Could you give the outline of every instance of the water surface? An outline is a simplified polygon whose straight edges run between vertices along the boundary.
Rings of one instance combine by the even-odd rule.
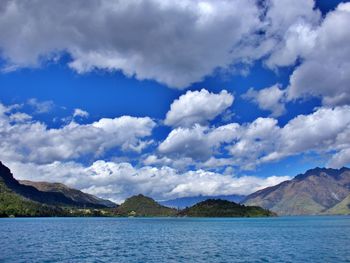
[[[277,218],[241,218],[237,219],[197,218],[30,218],[0,219],[0,231],[1,245],[0,262],[158,262],[288,262],[350,262],[350,217],[279,217]]]

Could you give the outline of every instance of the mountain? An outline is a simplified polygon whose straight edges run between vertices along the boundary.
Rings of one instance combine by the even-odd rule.
[[[335,169],[317,168],[309,170],[306,173],[297,175],[294,179],[283,182],[275,186],[269,187],[249,195],[243,202],[245,205],[257,205],[275,212],[280,215],[314,215],[327,213],[328,214],[337,214],[341,212],[343,214],[350,214],[346,207],[350,192],[350,169],[344,167],[340,169]]]
[[[76,191],[70,191],[70,194],[65,195],[64,192],[69,192],[66,186],[60,188],[65,188],[68,191],[40,191],[35,186],[22,184],[15,179],[12,174],[10,170],[4,165],[0,161],[0,180],[5,188],[25,199],[33,201],[38,203],[43,204],[54,206],[82,207],[95,208],[106,208],[107,206],[100,201],[97,197],[93,198],[89,195],[85,195],[85,198],[79,199],[72,198],[70,195],[75,195],[71,193]],[[91,198],[95,200],[93,202],[89,201]],[[81,191],[80,198],[83,194]],[[37,185],[37,183],[32,183],[35,184]],[[27,181],[28,184],[30,183]]]
[[[61,216],[65,215],[65,211],[60,208],[41,204],[27,199],[17,194],[7,187],[7,186],[0,176],[0,217],[9,217],[13,216],[18,217],[18,216],[22,217],[26,217],[55,216]]]
[[[30,181],[26,180],[20,180],[19,183],[23,185],[32,186],[39,190],[39,191],[46,192],[56,192],[61,193],[65,196],[77,203],[82,204],[93,204],[97,206],[106,207],[116,207],[117,205],[111,201],[99,198],[90,194],[85,193],[79,190],[71,188],[63,184],[59,183],[37,182]]]
[[[181,209],[192,206],[202,201],[204,201],[208,199],[220,199],[234,202],[238,203],[242,201],[245,197],[246,196],[240,195],[228,195],[208,196],[204,196],[200,195],[200,196],[185,197],[168,200],[159,202],[160,204],[165,206],[170,207]]]
[[[161,205],[151,198],[141,195],[133,196],[125,200],[126,201],[116,208],[116,214],[120,216],[172,216],[176,216],[177,210],[172,208],[166,207]]]
[[[178,216],[201,217],[257,217],[274,216],[275,214],[271,212],[260,207],[254,206],[248,206],[242,205],[232,202],[226,200],[214,199],[208,199],[183,210],[179,212]]]

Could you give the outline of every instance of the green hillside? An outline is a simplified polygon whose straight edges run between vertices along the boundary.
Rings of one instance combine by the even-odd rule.
[[[254,206],[246,206],[225,200],[215,199],[209,199],[199,203],[191,207],[185,209],[179,212],[179,216],[200,217],[261,217],[274,216],[275,214],[271,212],[260,207]]]
[[[116,214],[119,216],[138,216],[142,217],[157,216],[176,216],[177,210],[160,205],[156,201],[151,198],[144,196],[140,194],[140,195],[130,197],[116,209]]]
[[[0,180],[0,217],[8,217],[12,216],[19,217],[31,217],[54,216],[62,216],[65,214],[63,209],[58,208],[45,205],[35,202],[26,199],[15,193],[6,187],[6,185]]]
[[[345,215],[350,215],[350,195],[343,200],[339,203],[333,207],[324,212],[326,213],[325,214]]]

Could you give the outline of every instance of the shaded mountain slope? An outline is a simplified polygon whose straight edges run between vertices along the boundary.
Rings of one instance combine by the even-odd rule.
[[[62,194],[75,202],[82,204],[93,204],[99,206],[112,207],[116,207],[117,205],[111,201],[99,198],[90,194],[85,193],[79,190],[71,188],[63,184],[59,183],[37,182],[25,180],[20,180],[19,183],[23,185],[33,186],[34,187],[40,191],[45,192],[55,192],[62,193]]]
[[[88,202],[79,202],[66,196],[61,192],[51,192],[41,191],[34,187],[30,185],[24,185],[19,183],[13,176],[10,170],[0,162],[0,181],[10,190],[20,196],[29,200],[44,204],[58,206],[86,207],[97,208],[103,208],[107,206]]]
[[[176,215],[177,211],[178,210],[167,207],[161,205],[151,198],[144,196],[140,194],[140,195],[130,197],[116,209],[116,214],[122,216],[172,216]]]
[[[346,168],[336,169],[316,168],[307,171],[305,174],[300,174],[291,180],[283,182],[275,186],[266,188],[249,195],[243,202],[245,205],[255,205],[260,206],[275,212],[281,215],[312,215],[321,214],[340,203],[350,194],[350,169]]]
[[[57,216],[61,216],[65,215],[65,211],[60,208],[41,204],[27,199],[17,194],[7,187],[3,180],[0,180],[0,217],[8,217],[13,216],[18,217],[18,216],[22,217],[26,217]]]
[[[248,206],[242,205],[232,202],[226,200],[214,199],[208,199],[197,204],[191,207],[185,209],[179,212],[179,216],[200,217],[257,217],[274,216],[275,214],[267,210],[260,207],[254,206]]]

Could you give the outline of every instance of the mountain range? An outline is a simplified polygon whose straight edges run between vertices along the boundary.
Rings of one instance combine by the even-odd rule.
[[[308,215],[331,214],[350,214],[350,169],[344,167],[340,169],[317,168],[309,170],[305,174],[300,174],[291,180],[285,181],[275,186],[269,187],[256,192],[246,197],[243,203],[247,205],[257,205],[275,212],[279,215]]]
[[[60,183],[37,182],[16,180],[9,169],[0,162],[0,216],[7,216],[11,215],[18,216],[82,216],[100,215],[117,216],[240,216],[262,216],[271,215],[269,210],[278,215],[319,215],[350,214],[350,169],[345,167],[338,169],[317,168],[309,170],[305,174],[300,174],[291,180],[285,181],[277,185],[260,190],[245,197],[237,195],[221,196],[200,196],[181,198],[165,201],[158,203],[150,197],[139,195],[128,198],[119,206],[114,203],[69,187]]]
[[[121,205],[117,205],[110,201],[99,198],[68,187],[60,183],[34,182],[25,180],[21,181],[17,181],[13,176],[10,170],[0,162],[0,217],[19,216],[29,216],[33,217],[42,216],[117,216],[158,217],[181,216],[201,216],[205,217],[210,216],[214,217],[226,216],[230,217],[272,216],[272,213],[264,209],[257,207],[249,207],[232,202],[218,199],[201,202],[184,210],[179,210],[161,205],[151,198],[140,194],[126,199]]]

